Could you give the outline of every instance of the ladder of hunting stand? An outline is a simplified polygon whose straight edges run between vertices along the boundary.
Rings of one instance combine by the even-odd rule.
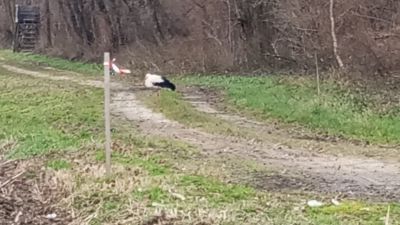
[[[32,52],[35,48],[39,38],[40,14],[40,8],[38,7],[26,6],[16,5],[16,10],[15,33],[13,47],[13,52]]]

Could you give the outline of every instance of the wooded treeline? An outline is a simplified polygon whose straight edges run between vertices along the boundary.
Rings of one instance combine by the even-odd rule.
[[[372,75],[384,75],[400,72],[400,1],[392,0],[334,0],[333,17],[330,16],[330,0],[323,0],[136,0],[0,0],[0,43],[3,48],[11,45],[13,26],[13,12],[15,4],[30,4],[40,6],[42,17],[40,42],[37,51],[51,55],[62,56],[71,59],[101,60],[102,52],[110,50],[117,55],[119,61],[134,68],[166,72],[215,72],[236,71],[245,72],[270,70],[314,71],[314,54],[319,55],[319,65],[324,69],[340,66],[334,53],[333,34],[337,39],[337,53],[346,68],[354,72]],[[334,21],[334,34],[332,30],[332,17]]]

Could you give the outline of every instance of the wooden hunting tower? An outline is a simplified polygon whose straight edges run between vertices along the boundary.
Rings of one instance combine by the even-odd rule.
[[[13,44],[13,52],[32,52],[35,48],[39,38],[40,18],[40,7],[28,6],[16,5],[15,30]]]

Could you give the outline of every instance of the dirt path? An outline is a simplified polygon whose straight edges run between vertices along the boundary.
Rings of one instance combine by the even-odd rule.
[[[180,91],[183,95],[183,99],[190,103],[197,110],[219,118],[234,124],[239,127],[249,130],[257,131],[257,139],[266,139],[276,143],[286,146],[287,148],[302,149],[308,152],[327,153],[335,156],[350,155],[371,157],[377,159],[391,159],[400,163],[399,152],[399,145],[395,146],[373,145],[367,145],[363,142],[358,140],[347,140],[343,138],[314,133],[301,127],[292,125],[283,127],[282,124],[271,122],[261,122],[236,113],[228,112],[233,110],[223,109],[225,104],[220,104],[223,100],[220,94],[214,91],[196,87],[185,87]]]
[[[400,200],[400,163],[361,157],[352,157],[348,156],[338,157],[327,154],[310,153],[302,149],[293,149],[275,142],[267,140],[261,143],[228,136],[214,135],[186,127],[176,122],[166,119],[162,114],[154,112],[146,107],[137,99],[135,92],[142,91],[141,87],[136,86],[127,87],[123,84],[114,82],[112,86],[112,111],[113,115],[125,118],[138,124],[140,130],[146,134],[176,139],[198,146],[204,153],[217,157],[222,157],[227,154],[240,158],[253,160],[277,171],[285,171],[274,176],[266,174],[255,174],[250,182],[260,188],[302,189],[308,191],[338,193],[353,197],[376,197],[382,200]],[[102,81],[79,80],[67,76],[63,77],[26,70],[7,65],[1,65],[8,70],[37,77],[56,80],[68,80],[83,85],[95,87],[103,87]],[[215,110],[211,106],[207,106],[210,111]]]

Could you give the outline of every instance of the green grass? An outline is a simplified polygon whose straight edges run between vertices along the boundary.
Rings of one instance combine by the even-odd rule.
[[[60,159],[58,160],[52,160],[48,162],[47,163],[47,167],[57,171],[62,170],[69,169],[71,168],[71,164],[68,161]]]
[[[384,220],[383,219],[386,215],[388,208],[388,204],[380,204],[368,205],[363,203],[357,202],[344,202],[338,206],[328,206],[320,208],[312,209],[308,209],[307,212],[312,219],[318,224],[357,224],[354,222],[347,222],[352,220],[357,221],[356,217],[357,218],[363,218],[359,220],[359,224],[367,225],[384,224]],[[390,204],[390,216],[391,224],[400,224],[400,206],[396,204]]]
[[[63,82],[56,82],[45,80],[35,79],[28,76],[12,73],[0,68],[0,142],[13,139],[17,142],[17,147],[7,154],[10,157],[26,157],[45,154],[54,151],[60,151],[70,149],[77,149],[86,142],[101,135],[102,101],[102,91],[97,89],[89,89],[84,87],[76,86]]]
[[[239,185],[228,185],[214,179],[196,175],[187,175],[180,177],[178,184],[189,188],[193,196],[193,194],[199,197],[206,197],[210,203],[217,205],[225,203],[233,203],[239,201],[250,199],[255,197],[255,190],[251,188],[245,186]]]
[[[167,202],[170,198],[169,194],[164,190],[159,187],[151,187],[151,188],[144,190],[137,190],[132,193],[135,199],[142,201],[147,199],[153,202],[162,203],[163,203]]]
[[[112,155],[113,161],[129,166],[130,165],[138,166],[148,171],[148,173],[152,176],[157,176],[164,175],[168,173],[171,166],[172,165],[169,165],[161,159],[155,156],[139,158],[136,154],[132,155],[132,154],[128,155],[114,152]],[[96,156],[96,160],[104,162],[103,161],[105,160],[105,156],[104,151],[100,151],[102,152],[97,152]]]
[[[26,66],[29,64],[37,67],[37,65],[44,66],[52,67],[57,69],[71,71],[79,73],[86,75],[101,75],[103,66],[99,64],[79,62],[80,61],[72,61],[60,58],[52,57],[48,57],[48,56],[30,53],[14,53],[8,50],[0,50],[0,57],[4,58],[4,60],[10,63],[16,64],[20,64]]]
[[[340,87],[332,82],[324,82],[321,86],[321,96],[317,97],[317,91],[312,79],[295,77],[291,78],[276,76],[252,77],[228,76],[188,76],[180,79],[180,83],[188,85],[200,85],[223,90],[226,94],[228,104],[232,104],[239,109],[250,113],[264,119],[276,118],[287,123],[296,123],[315,130],[326,132],[332,135],[342,135],[349,138],[361,139],[381,143],[399,143],[400,129],[400,123],[399,106],[395,106],[382,110],[383,107],[375,102],[369,101],[368,97]]]

